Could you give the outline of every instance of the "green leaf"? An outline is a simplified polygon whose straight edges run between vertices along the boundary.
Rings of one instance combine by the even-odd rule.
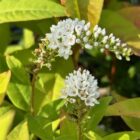
[[[124,117],[122,116],[123,121],[133,130],[140,131],[140,118],[128,117]]]
[[[11,131],[7,137],[7,140],[29,140],[29,134],[28,130],[27,121],[23,121],[25,122],[22,122],[18,125]]]
[[[5,55],[8,55],[21,50],[25,48],[24,47],[20,45],[10,45],[8,46],[7,46],[4,52]]]
[[[10,71],[6,71],[8,72],[1,73],[0,76],[0,104],[1,104],[4,98],[7,88],[9,81],[10,81],[11,73]]]
[[[0,66],[0,73],[2,73],[8,70],[7,63],[6,65],[6,60],[5,56],[0,54],[0,61],[1,59]]]
[[[65,12],[63,7],[59,4],[54,2],[55,1],[47,0],[41,0],[43,1],[38,0],[34,1],[34,0],[27,1],[29,0],[19,0],[21,1],[13,0],[3,0],[1,1],[0,2],[0,23],[11,22],[22,21],[35,20],[48,18],[55,17],[65,16]]]
[[[100,104],[95,106],[96,107],[94,107],[89,111],[88,116],[90,116],[90,119],[88,120],[87,121],[85,128],[87,128],[87,131],[92,130],[94,131],[96,127],[103,117],[108,106],[108,105],[110,102],[112,98],[111,95],[110,97],[106,97],[102,98],[99,100]]]
[[[69,134],[69,135],[60,136],[55,138],[55,140],[76,140],[78,139],[73,139],[73,134]]]
[[[106,28],[109,32],[114,34],[122,39],[126,41],[130,40],[135,39],[137,38],[138,40],[137,34],[139,34],[140,32],[131,22],[127,20],[119,14],[115,12],[108,10],[103,10],[101,18],[100,23],[101,26]],[[113,22],[108,22],[108,21],[112,21]]]
[[[3,102],[3,103],[0,107],[0,116],[4,115],[5,113],[12,109],[12,105],[7,102]]]
[[[134,98],[132,99],[128,99],[114,104],[109,106],[106,112],[106,116],[121,116],[124,121],[131,129],[135,130],[140,131],[140,107],[139,109],[140,103],[140,98]]]
[[[107,9],[114,11],[118,10],[124,7],[124,1],[112,0],[108,2],[107,5]]]
[[[74,122],[70,120],[67,118],[63,120],[60,125],[61,126],[60,131],[61,139],[62,137],[65,138],[69,138],[67,139],[71,138],[73,140],[77,140],[77,136],[78,138],[77,133],[78,129],[77,131],[77,126],[76,122]],[[61,140],[60,137],[59,139]]]
[[[140,107],[139,109],[140,103],[140,98],[135,98],[131,99],[128,99],[114,104],[109,106],[108,107],[106,111],[106,116],[124,116],[129,117],[140,118]]]
[[[27,49],[33,46],[35,42],[34,37],[34,35],[32,31],[27,29],[24,29],[23,39],[23,43],[22,43],[24,47],[24,49]]]
[[[52,126],[52,122],[46,118],[38,116],[35,117],[29,116],[28,119],[29,130],[34,134],[44,140],[53,140]]]
[[[46,104],[52,102],[50,101],[58,100],[56,99],[60,98],[61,92],[62,87],[63,89],[64,84],[64,80],[65,76],[73,70],[73,66],[72,61],[71,59],[67,60],[67,61],[63,59],[57,59],[53,64],[52,69],[50,72],[49,70],[47,71],[46,69],[42,70],[42,72],[38,74],[39,79],[38,80],[36,84],[36,88],[35,99],[34,98],[35,104],[35,112],[38,112],[41,108],[42,107],[46,105]]]
[[[10,129],[14,118],[15,112],[14,110],[9,107],[10,108],[5,107],[7,108],[2,108],[2,112],[0,114],[0,127],[1,125],[0,132],[0,140],[5,140],[8,132],[9,132]],[[0,109],[1,111],[1,106]]]
[[[42,36],[42,37],[45,36],[46,33],[49,32],[50,32],[50,26],[52,26],[52,24],[56,24],[56,19],[54,18],[50,18],[48,19],[44,19],[40,20],[30,21],[16,22],[15,25],[22,28],[26,28],[32,31],[36,34]]]
[[[66,9],[69,15],[73,17],[77,17],[83,19],[84,19],[91,22],[93,24],[91,25],[96,25],[98,22],[100,18],[100,15],[101,13],[104,0],[85,0],[87,1],[83,0],[66,0],[65,7],[66,5]]]
[[[89,131],[86,135],[85,133],[86,138],[84,140],[103,140],[101,137],[94,132],[93,131]],[[88,138],[89,139],[87,139],[87,138]]]
[[[12,102],[16,107],[26,111],[29,110],[29,106],[31,91],[30,83],[29,79],[29,75],[26,73],[25,69],[22,64],[19,60],[12,56],[7,56],[7,62],[8,66],[10,69],[12,73],[12,76],[11,81],[8,86],[8,90],[7,92],[8,96]]]
[[[139,16],[140,11],[140,7],[136,6],[128,6],[130,7],[121,8],[118,12],[124,17],[133,23],[136,27],[140,28],[140,14]]]
[[[39,115],[47,118],[53,121],[59,118],[60,113],[60,109],[63,107],[64,103],[64,101],[60,99],[59,99],[57,100],[56,100],[47,104],[44,106],[39,114]]]
[[[7,63],[7,64],[9,68],[12,72],[13,76],[15,76],[15,77],[20,83],[25,84],[30,84],[29,78],[26,71],[25,70],[25,69],[21,62],[13,56],[8,56],[6,57]]]
[[[1,37],[0,44],[0,52],[2,55],[5,50],[7,46],[10,42],[11,41],[10,28],[9,24],[1,24],[0,27],[0,39]]]
[[[21,61],[22,65],[25,65],[26,66],[30,64],[32,62],[30,61],[33,57],[33,53],[32,55],[33,50],[29,49],[25,49],[25,50],[18,51],[14,53],[13,52],[14,57],[15,57]]]
[[[125,132],[115,133],[104,137],[104,140],[136,140],[140,138],[140,132],[131,131],[129,132]]]

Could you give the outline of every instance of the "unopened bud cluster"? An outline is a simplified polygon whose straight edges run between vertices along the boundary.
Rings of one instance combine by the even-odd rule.
[[[98,99],[100,95],[98,91],[98,87],[97,85],[98,83],[96,79],[92,76],[88,70],[83,70],[83,71],[79,68],[76,72],[74,69],[74,72],[69,74],[69,76],[67,76],[65,82],[65,86],[62,90],[62,98],[67,100],[70,103],[75,104],[79,104],[79,99],[80,101],[80,103],[85,105],[86,106],[94,106],[95,104],[99,104],[98,100],[97,102],[97,97]]]
[[[40,69],[44,66],[48,68],[49,69],[51,69],[51,66],[52,60],[53,62],[56,56],[56,52],[51,50],[45,47],[47,46],[44,44],[46,42],[41,42],[43,43],[39,44],[39,48],[35,49],[35,51],[33,53],[35,57],[35,58],[34,62],[38,69]]]
[[[132,53],[132,49],[127,47],[127,44],[126,43],[122,43],[120,39],[115,37],[112,33],[110,35],[106,35],[106,31],[105,29],[101,29],[98,25],[96,25],[93,30],[93,36],[92,34],[94,42],[93,46],[100,47],[100,51],[103,52],[104,52],[105,49],[109,49],[108,50],[115,53],[116,57],[120,60],[122,60],[122,57],[125,57],[128,62],[130,60],[130,56]]]

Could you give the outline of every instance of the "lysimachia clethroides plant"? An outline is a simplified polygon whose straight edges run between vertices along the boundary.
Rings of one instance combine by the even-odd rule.
[[[56,57],[61,57],[66,60],[72,55],[74,55],[74,50],[77,46],[79,51],[86,49],[99,49],[102,54],[106,51],[109,51],[114,53],[117,59],[122,60],[123,56],[127,61],[130,61],[130,56],[132,53],[131,47],[130,49],[127,44],[122,42],[119,38],[117,38],[112,34],[107,34],[105,29],[101,28],[97,25],[92,28],[89,22],[85,22],[85,20],[73,19],[64,19],[66,20],[59,21],[56,25],[52,25],[50,29],[50,33],[46,33],[45,38],[41,39],[41,43],[39,44],[39,48],[35,49],[34,54],[35,58],[33,62],[35,65],[37,70],[39,70],[43,67],[47,67],[49,70],[53,70],[52,63]],[[66,117],[70,121],[77,125],[77,140],[84,140],[86,130],[90,131],[90,127],[88,127],[87,122],[89,122],[90,114],[90,110],[100,104],[99,98],[101,97],[98,86],[98,82],[94,76],[92,76],[88,70],[76,67],[74,71],[70,73],[66,76],[65,83],[64,87],[62,88],[61,93],[60,99],[64,100],[64,107],[61,111],[61,115]],[[68,138],[63,138],[66,139]]]

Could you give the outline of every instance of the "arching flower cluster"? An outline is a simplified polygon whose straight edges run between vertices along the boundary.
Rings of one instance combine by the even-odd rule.
[[[131,48],[127,48],[127,44],[123,43],[122,43],[120,39],[115,37],[113,34],[107,35],[106,34],[106,30],[104,29],[102,29],[97,25],[91,30],[90,22],[87,23],[83,20],[73,19],[75,20],[69,19],[59,21],[57,25],[52,25],[51,29],[50,27],[51,33],[47,33],[45,38],[43,40],[47,42],[48,42],[48,48],[55,50],[57,49],[58,53],[59,56],[68,59],[69,57],[72,53],[72,46],[76,45],[74,44],[79,44],[84,48],[88,49],[92,49],[94,47],[98,47],[101,51],[102,52],[106,49],[107,49],[115,53],[117,58],[121,60],[123,55],[125,58],[126,56],[126,60],[130,60],[129,56],[130,56],[132,52]]]
[[[97,80],[92,76],[88,70],[83,70],[83,71],[79,68],[76,72],[74,69],[74,72],[69,74],[69,76],[67,76],[65,82],[65,86],[62,90],[62,98],[67,100],[68,102],[76,104],[74,103],[76,103],[78,104],[79,98],[81,103],[85,104],[85,106],[94,106],[95,104],[99,104],[98,100],[97,102],[97,97],[98,99],[100,95],[98,91]]]
[[[65,58],[63,59],[68,59],[71,54],[72,56],[72,47],[76,45],[77,44],[83,48],[87,49],[98,48],[99,48],[101,52],[104,52],[104,50],[108,50],[115,53],[116,57],[120,60],[124,57],[129,61],[130,60],[130,56],[132,53],[132,52],[131,48],[128,48],[127,44],[123,43],[122,43],[120,39],[115,37],[113,34],[107,35],[105,29],[101,29],[97,24],[93,29],[91,29],[90,22],[87,23],[83,20],[73,19],[75,20],[69,19],[64,19],[66,20],[59,21],[57,25],[52,25],[50,29],[51,32],[46,34],[46,37],[42,39],[42,44],[45,45],[44,50],[45,51],[50,53],[52,50],[52,55],[55,51],[56,55],[55,56],[51,55],[52,58],[58,56]],[[40,52],[40,56],[39,54],[37,54],[39,57],[36,62],[40,63],[39,62],[39,60],[43,58],[43,66],[47,66],[50,64],[52,64],[47,60],[45,60],[46,56],[42,56],[47,54],[44,52]],[[45,64],[44,62],[46,61],[50,63]]]

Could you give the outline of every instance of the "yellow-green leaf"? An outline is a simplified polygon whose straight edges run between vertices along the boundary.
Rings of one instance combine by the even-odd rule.
[[[84,19],[91,22],[93,26],[94,25],[97,24],[100,18],[100,15],[101,13],[104,0],[66,0],[65,4],[68,15],[70,15],[70,16],[75,18],[76,17],[82,19]]]
[[[140,139],[140,132],[132,131],[127,131],[129,132],[125,132],[115,133],[105,136],[103,140],[136,140]]]
[[[10,71],[6,71],[8,72],[1,73],[0,76],[0,104],[1,104],[5,95],[5,91],[6,92],[9,81],[10,81],[11,73]]]
[[[15,113],[15,111],[11,109],[11,110],[8,111],[1,116],[0,117],[0,128],[1,126],[0,131],[0,140],[6,140],[7,133],[8,133],[11,127]]]
[[[29,140],[29,133],[28,128],[27,121],[23,121],[25,122],[22,122],[13,129],[7,137],[7,140]]]
[[[0,23],[13,22],[19,21],[23,21],[36,20],[49,18],[56,17],[65,16],[65,12],[64,7],[60,5],[60,4],[50,0],[16,0],[1,0],[0,3]]]
[[[140,98],[132,98],[134,99],[129,99],[115,103],[115,104],[108,106],[108,108],[106,112],[106,116],[122,116],[129,117],[140,118],[140,107],[139,109],[140,103]]]
[[[34,39],[34,35],[32,31],[27,29],[24,29],[23,43],[24,49],[26,48],[30,48],[33,44],[34,46],[35,40]]]

